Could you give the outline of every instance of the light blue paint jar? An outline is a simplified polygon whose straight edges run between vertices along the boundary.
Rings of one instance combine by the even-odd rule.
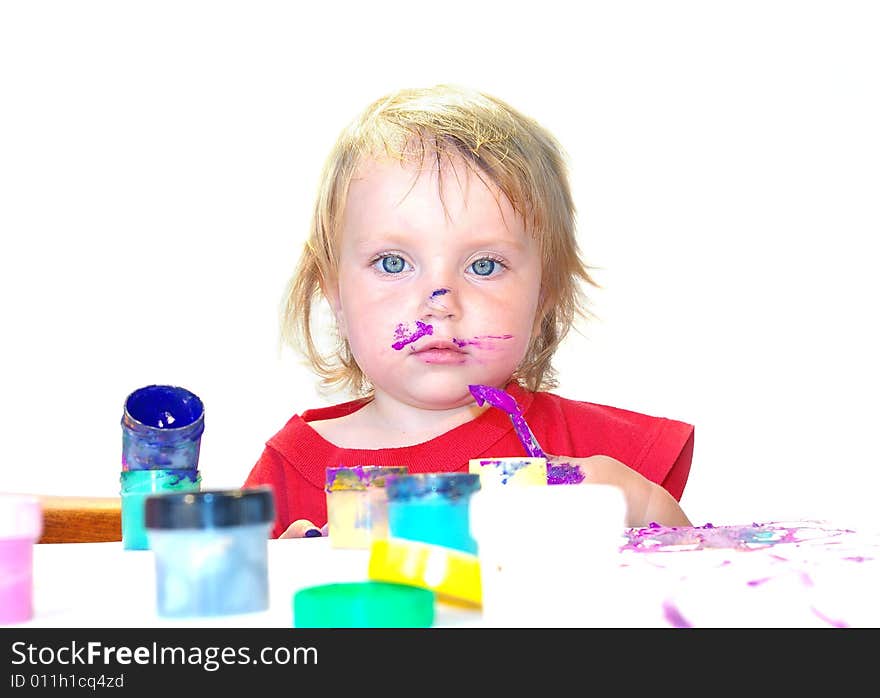
[[[478,474],[462,473],[434,473],[430,474],[413,474],[387,477],[385,486],[388,503],[388,524],[390,537],[408,539],[442,546],[473,554],[477,553],[477,544],[470,531],[470,502],[472,494],[480,489],[480,478]]]
[[[218,616],[265,611],[269,605],[268,562],[268,538],[275,515],[273,490],[267,486],[246,489],[205,491],[148,496],[145,505],[146,527],[151,548],[154,552],[156,568],[157,612],[162,617],[195,617]]]
[[[153,469],[124,471],[120,472],[121,516],[121,528],[123,548],[127,550],[148,550],[149,546],[145,522],[144,506],[146,498],[151,495],[174,492],[186,492],[199,491],[201,484],[201,477],[198,470]]]
[[[204,407],[201,399],[186,388],[168,385],[149,385],[133,392],[126,398],[121,422],[123,431],[122,470],[169,469],[196,469],[198,465],[201,439],[204,429]]]

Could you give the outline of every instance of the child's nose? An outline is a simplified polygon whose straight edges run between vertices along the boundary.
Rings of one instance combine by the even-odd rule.
[[[427,296],[423,303],[423,310],[422,314],[423,318],[450,318],[455,317],[458,311],[456,300],[451,289],[444,287],[440,287],[432,290]]]

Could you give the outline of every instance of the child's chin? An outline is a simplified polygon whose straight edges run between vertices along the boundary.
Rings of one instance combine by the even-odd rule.
[[[445,376],[443,380],[419,381],[419,385],[410,385],[407,390],[412,403],[424,409],[444,410],[459,407],[473,403],[473,397],[469,391],[467,382]]]

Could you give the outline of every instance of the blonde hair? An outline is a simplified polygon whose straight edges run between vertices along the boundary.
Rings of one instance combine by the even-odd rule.
[[[399,90],[371,103],[340,135],[325,164],[319,184],[309,235],[285,294],[281,318],[281,339],[303,353],[320,379],[322,389],[347,388],[357,395],[370,396],[373,387],[352,356],[347,340],[337,334],[336,347],[323,353],[314,341],[313,324],[315,307],[324,297],[324,284],[333,283],[337,275],[338,238],[350,183],[362,160],[383,155],[403,162],[415,159],[423,164],[429,157],[439,170],[444,159],[459,156],[478,176],[488,178],[507,198],[532,235],[538,240],[542,257],[541,326],[512,378],[529,390],[545,390],[558,385],[551,358],[575,320],[589,316],[580,282],[596,286],[579,254],[575,229],[575,214],[563,152],[554,137],[539,124],[498,99],[484,93],[452,85],[439,85],[429,88]]]

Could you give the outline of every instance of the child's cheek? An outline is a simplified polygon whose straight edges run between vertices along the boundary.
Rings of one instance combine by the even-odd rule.
[[[465,339],[458,338],[454,340],[457,345],[461,347],[471,347],[476,350],[489,351],[497,351],[506,349],[511,344],[514,339],[514,334],[490,334],[478,335]]]

